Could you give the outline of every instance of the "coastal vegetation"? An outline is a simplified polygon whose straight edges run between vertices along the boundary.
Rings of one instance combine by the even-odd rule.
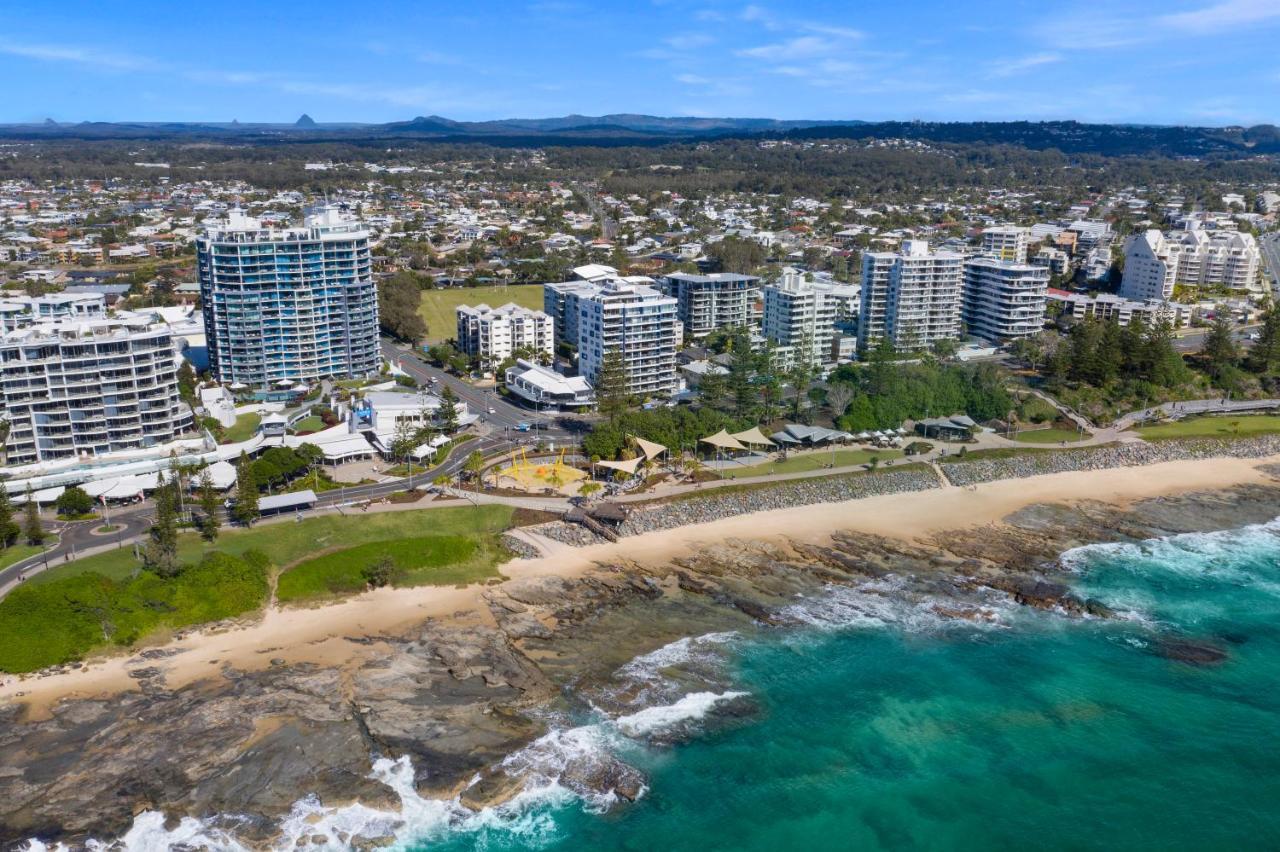
[[[265,524],[249,529],[223,530],[213,543],[195,533],[176,533],[170,558],[165,535],[164,552],[149,556],[153,567],[144,567],[132,549],[112,550],[52,568],[33,577],[0,601],[0,632],[14,640],[0,643],[0,671],[19,673],[81,659],[97,648],[132,646],[158,630],[177,629],[257,612],[265,604],[271,580],[279,567],[294,566],[280,576],[281,600],[299,600],[362,591],[368,583],[351,581],[380,556],[390,554],[395,567],[388,579],[392,585],[455,584],[496,576],[495,567],[505,554],[497,538],[512,523],[512,507],[486,506],[307,518],[300,522]]]
[[[847,402],[835,418],[839,428],[852,432],[899,427],[907,419],[917,420],[962,413],[979,422],[1006,417],[1014,406],[1013,398],[1006,389],[1003,375],[992,365],[968,365],[945,363],[930,356],[917,363],[898,363],[891,344],[886,341],[869,353],[867,364],[847,364],[836,369],[828,380],[828,387],[845,386]]]
[[[210,553],[168,579],[148,570],[135,570],[124,576],[112,577],[93,571],[82,571],[41,582],[24,584],[0,601],[0,630],[7,639],[0,646],[0,670],[16,674],[81,659],[94,648],[130,645],[159,629],[176,629],[238,616],[261,608],[268,590],[268,557],[252,549],[236,557],[227,553]]]

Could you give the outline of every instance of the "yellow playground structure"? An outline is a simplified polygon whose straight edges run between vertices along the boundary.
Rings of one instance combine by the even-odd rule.
[[[554,461],[538,460],[530,460],[525,449],[521,448],[513,458],[510,465],[497,471],[499,482],[503,479],[511,480],[518,488],[529,490],[539,490],[547,488],[561,489],[586,477],[586,472],[564,463],[565,449],[561,449]]]

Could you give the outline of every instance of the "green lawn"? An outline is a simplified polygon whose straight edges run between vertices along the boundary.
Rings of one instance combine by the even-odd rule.
[[[317,432],[325,428],[323,421],[319,416],[312,415],[299,421],[292,427],[295,434]]]
[[[526,308],[543,309],[543,288],[536,285],[493,285],[473,288],[453,288],[422,291],[419,312],[427,324],[426,343],[436,343],[456,337],[457,322],[455,309],[460,305],[477,305],[484,303],[496,308],[511,301]]]
[[[172,579],[164,579],[146,570],[113,579],[96,573],[63,574],[60,578],[27,583],[13,590],[0,604],[0,670],[13,673],[27,672],[80,659],[99,647],[128,647],[158,630],[175,629],[239,616],[261,609],[268,591],[268,562],[260,553],[239,558],[216,552]]]
[[[236,443],[248,440],[254,435],[261,421],[260,415],[256,413],[238,415],[235,424],[225,430],[222,443]]]
[[[508,506],[486,505],[480,506],[382,513],[351,511],[345,516],[329,515],[271,524],[260,524],[248,530],[224,527],[216,543],[211,547],[193,532],[179,535],[179,559],[184,563],[194,563],[212,549],[238,556],[250,550],[262,551],[276,567],[291,565],[315,553],[333,548],[428,535],[461,535],[502,532],[509,526],[513,508]],[[43,582],[92,571],[114,578],[127,577],[138,568],[131,546],[84,558],[39,574],[31,582]]]
[[[1280,432],[1280,415],[1245,415],[1237,416],[1226,415],[1222,416],[1189,417],[1176,422],[1153,425],[1139,429],[1138,434],[1143,438],[1149,440],[1194,437],[1232,437],[1236,435],[1244,436]]]
[[[1073,443],[1090,437],[1089,433],[1081,434],[1078,430],[1070,429],[1048,428],[1049,429],[1027,430],[1014,433],[1013,440],[1021,443],[1040,444],[1055,444],[1063,442]]]
[[[310,600],[363,591],[366,585],[362,570],[389,556],[396,567],[391,583],[398,586],[464,584],[499,575],[495,567],[502,552],[494,535],[438,535],[370,543],[334,552],[297,564],[280,575],[276,598],[282,602]]]
[[[0,551],[0,569],[7,567],[42,551],[43,547],[28,545],[20,545],[16,544]]]
[[[259,610],[265,603],[272,566],[295,566],[281,575],[282,600],[301,600],[363,589],[361,569],[389,554],[398,568],[391,581],[397,585],[464,583],[497,575],[496,565],[506,555],[498,535],[510,526],[514,510],[507,506],[485,506],[309,518],[300,522],[261,524],[249,530],[227,529],[212,548],[191,532],[179,536],[179,559],[186,567],[172,580],[141,570],[130,547],[92,556],[39,573],[0,602],[0,671],[23,672],[78,659],[99,647],[130,647],[153,633],[233,617]]]
[[[802,454],[793,454],[785,461],[772,461],[746,467],[729,469],[723,473],[723,478],[730,479],[759,476],[776,473],[783,474],[805,472],[824,468],[833,463],[833,454],[829,452],[815,452]],[[883,462],[890,459],[899,459],[903,457],[902,450],[837,450],[834,454],[834,467],[844,467],[867,463],[877,456]]]

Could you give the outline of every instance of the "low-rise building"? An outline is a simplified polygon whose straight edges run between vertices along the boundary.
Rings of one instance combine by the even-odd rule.
[[[525,359],[517,359],[516,364],[507,369],[504,376],[504,382],[508,392],[537,407],[578,408],[594,405],[595,400],[593,389],[587,379],[581,376],[564,376],[547,367]]]
[[[1112,294],[1086,295],[1051,289],[1046,292],[1047,301],[1061,305],[1062,315],[1077,319],[1094,318],[1104,321],[1116,320],[1121,326],[1126,326],[1135,318],[1140,317],[1150,326],[1165,320],[1174,328],[1190,326],[1193,314],[1191,307],[1174,302],[1159,300],[1131,300]]]
[[[485,364],[499,364],[519,352],[550,357],[554,350],[554,322],[551,316],[543,311],[525,308],[514,303],[509,303],[496,309],[485,304],[474,306],[461,305],[456,308],[457,324],[457,339],[459,350],[470,356],[479,358]]]

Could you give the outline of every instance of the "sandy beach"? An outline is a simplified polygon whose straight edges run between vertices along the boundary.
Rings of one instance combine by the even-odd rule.
[[[1280,458],[1263,459],[1214,458],[1094,471],[1059,473],[972,486],[879,496],[845,502],[760,512],[583,548],[563,547],[547,557],[510,561],[501,570],[511,578],[547,575],[577,576],[598,564],[621,559],[655,564],[726,539],[766,540],[781,537],[823,543],[838,529],[913,540],[946,531],[994,523],[1031,504],[1103,501],[1122,506],[1139,499],[1271,481],[1261,467]],[[481,602],[482,585],[464,588],[430,587],[379,590],[324,607],[270,610],[250,625],[194,633],[159,647],[154,665],[163,669],[170,689],[218,675],[223,666],[255,671],[280,661],[342,668],[378,651],[376,636],[396,636],[430,618],[490,623],[491,615]],[[103,695],[139,688],[128,672],[139,665],[135,655],[89,661],[84,668],[41,677],[7,678],[0,688],[0,699],[27,703],[31,717],[40,718],[61,698]]]

